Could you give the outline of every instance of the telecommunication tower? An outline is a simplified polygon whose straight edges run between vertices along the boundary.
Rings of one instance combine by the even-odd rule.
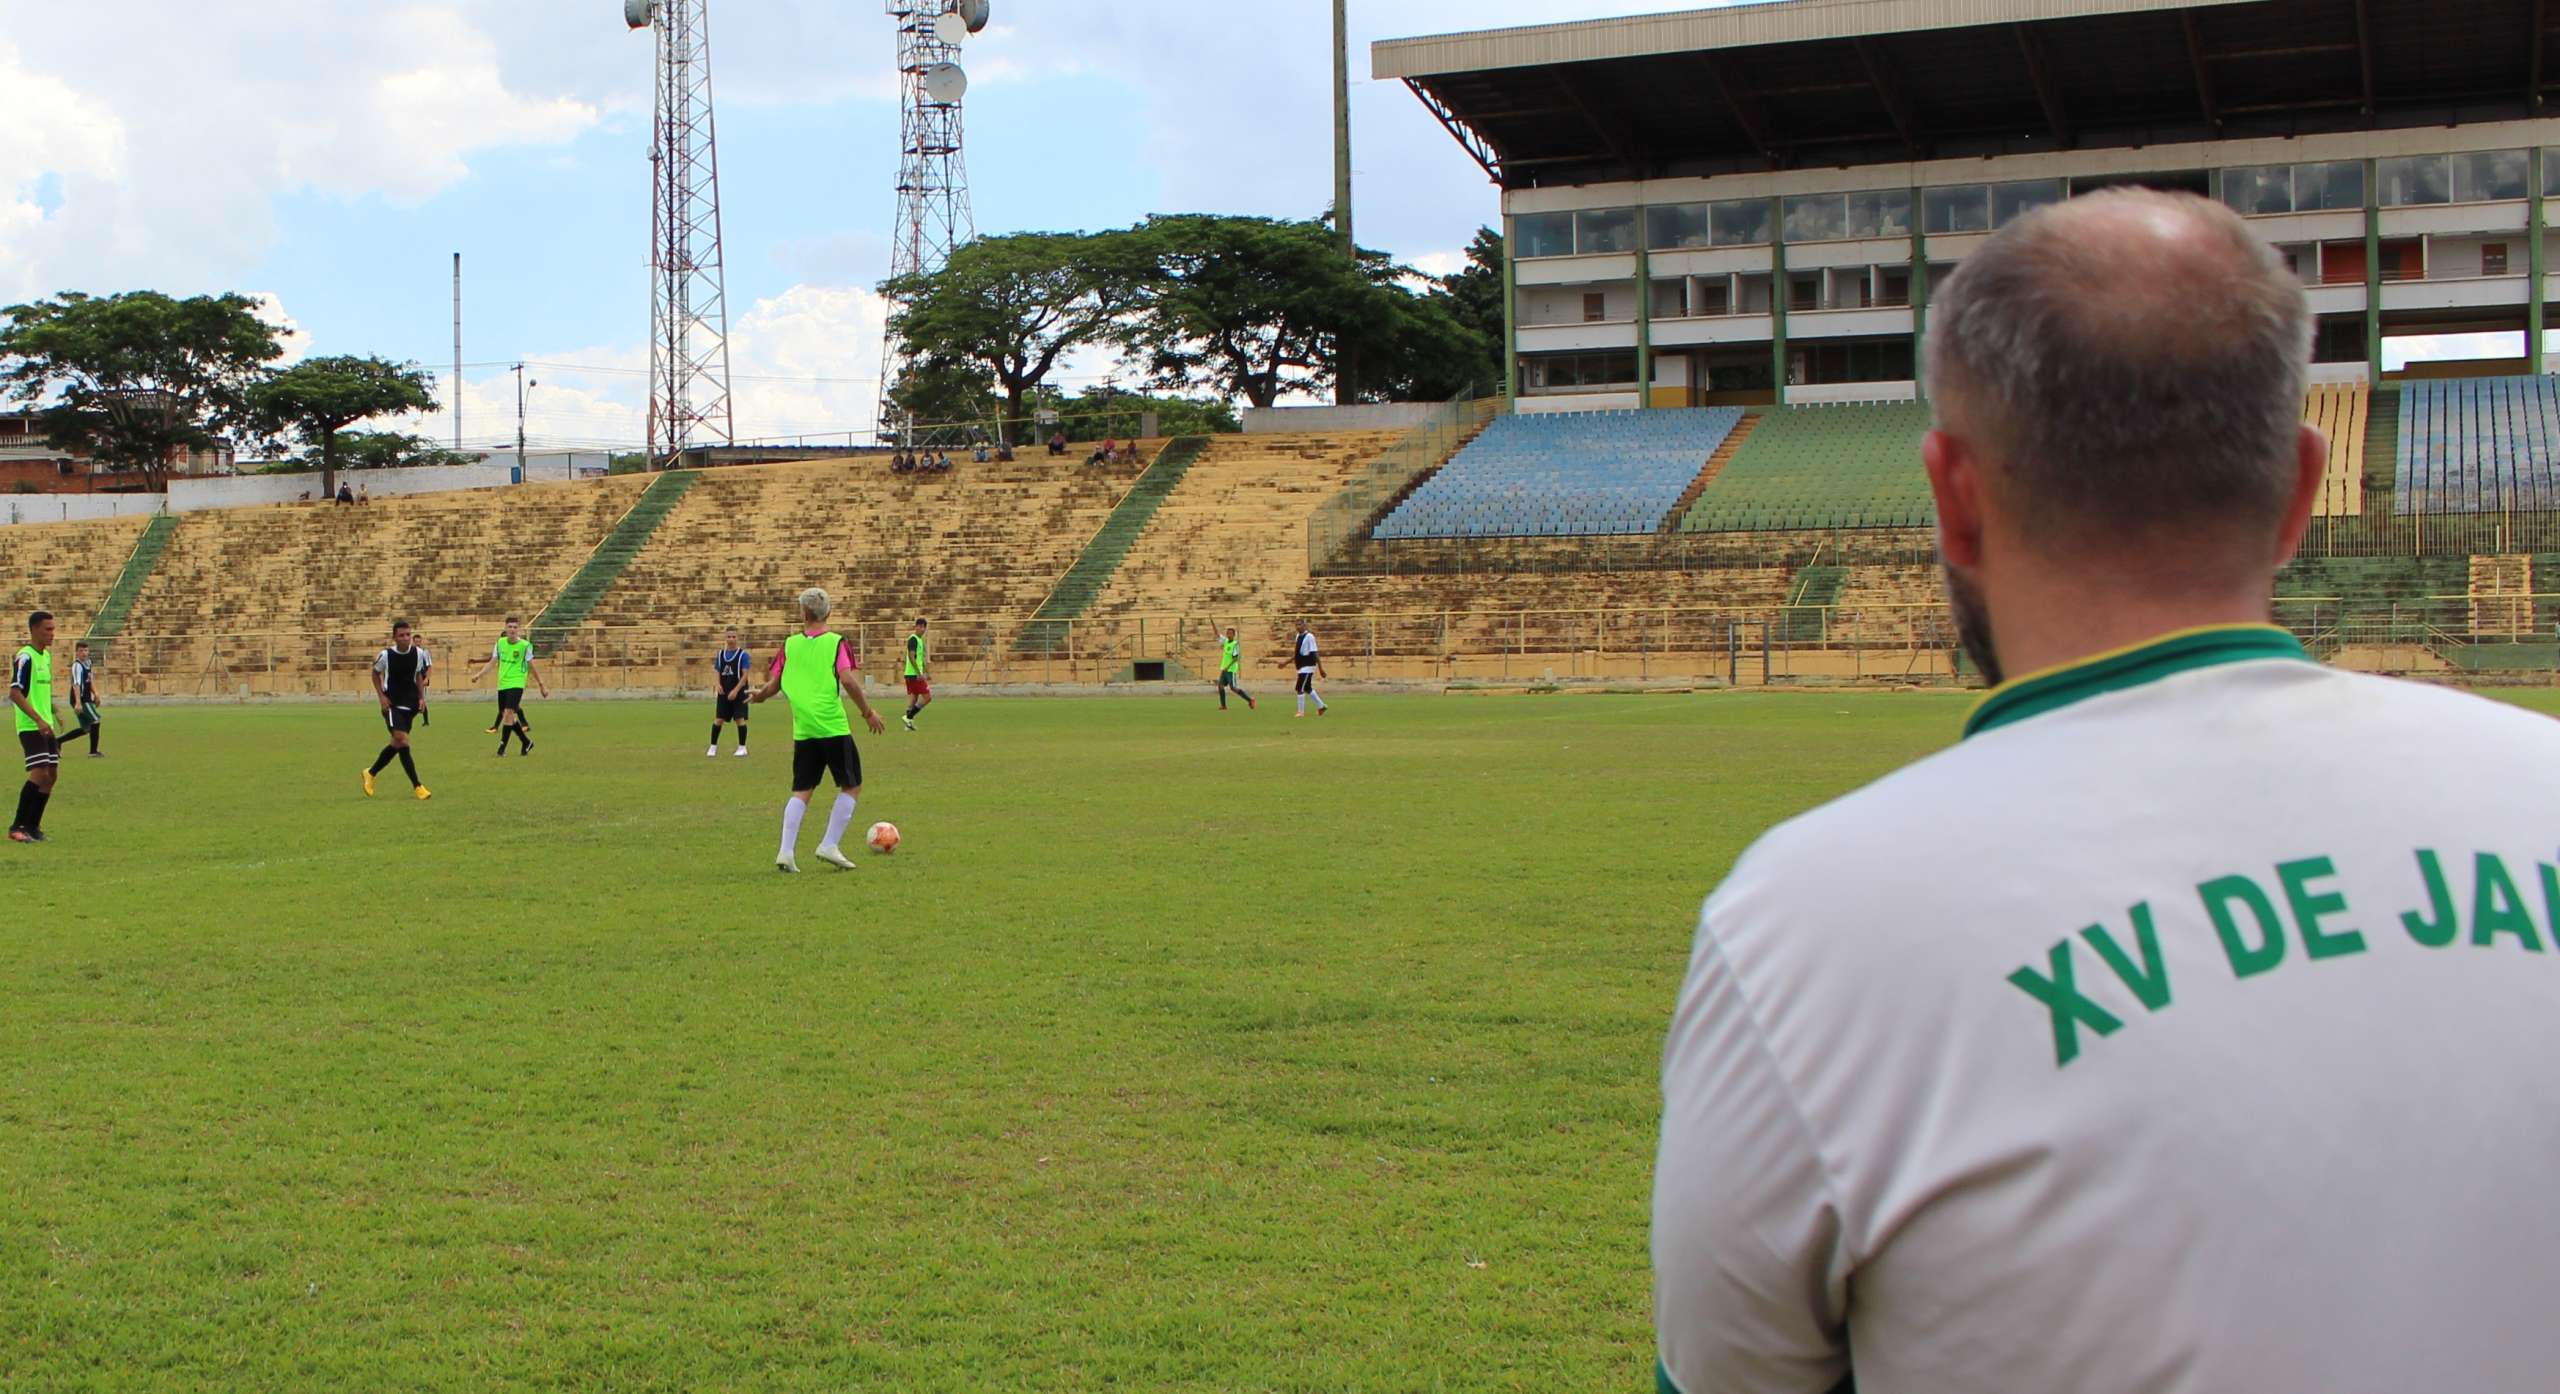
[[[898,61],[902,99],[901,147],[890,271],[892,279],[940,270],[954,248],[975,237],[964,158],[962,104],[968,80],[957,58],[968,35],[982,31],[990,20],[990,0],[884,0],[884,8],[898,25]],[[884,439],[901,430],[888,395],[908,364],[907,348],[892,331],[884,333],[879,390],[879,428]]]
[[[653,466],[664,467],[690,447],[735,442],[709,43],[708,0],[624,0],[627,25],[653,30],[655,45],[655,111],[651,152],[653,199],[651,366],[648,451]]]

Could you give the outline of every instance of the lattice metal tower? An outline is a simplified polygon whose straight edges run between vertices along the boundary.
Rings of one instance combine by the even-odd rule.
[[[984,0],[884,0],[884,8],[898,25],[898,62],[902,95],[901,157],[896,185],[897,203],[890,271],[892,278],[938,271],[955,248],[975,237],[963,147],[962,97],[967,83],[959,67],[960,31],[983,28],[988,14]],[[884,437],[899,428],[888,394],[908,365],[907,348],[892,331],[883,333],[878,421]],[[960,26],[943,22],[946,16],[959,16]]]
[[[725,294],[707,0],[626,0],[626,21],[654,30],[656,61],[655,114],[651,152],[653,199],[651,367],[648,447],[652,464],[663,467],[690,447],[735,442]]]

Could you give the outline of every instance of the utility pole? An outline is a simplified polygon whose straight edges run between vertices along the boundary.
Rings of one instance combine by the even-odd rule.
[[[526,477],[526,385],[524,375],[524,364],[520,362],[514,365],[516,384],[518,426],[517,435],[517,481],[522,482]]]
[[[1333,37],[1334,189],[1333,212],[1346,255],[1357,265],[1358,251],[1353,227],[1347,0],[1332,0]],[[1355,395],[1352,379],[1356,370],[1356,355],[1347,350],[1339,352],[1336,364],[1336,405],[1351,405]]]
[[[457,251],[453,256],[453,336],[454,370],[450,388],[453,419],[453,448],[459,454],[462,439],[463,353],[462,326],[462,254]]]

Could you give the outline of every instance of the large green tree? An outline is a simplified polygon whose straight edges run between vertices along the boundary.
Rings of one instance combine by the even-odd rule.
[[[307,360],[255,383],[248,393],[255,423],[267,433],[293,433],[319,449],[323,492],[334,491],[341,432],[354,423],[382,416],[432,410],[436,406],[432,377],[417,365],[373,357],[335,356]]]
[[[447,449],[424,437],[402,431],[337,431],[329,444],[307,443],[296,461],[301,469],[326,470],[334,456],[335,468],[352,471],[447,466],[471,463],[474,457]]]
[[[979,239],[954,250],[941,270],[887,281],[880,290],[896,304],[889,324],[918,360],[912,382],[898,383],[926,399],[974,376],[1003,395],[1002,417],[1018,420],[1027,397],[1069,351],[1105,340],[1132,298],[1135,279],[1147,267],[1145,257],[1124,231],[1095,234],[1024,233]]]
[[[56,444],[84,452],[111,469],[139,471],[152,490],[163,490],[173,458],[222,445],[226,436],[254,425],[248,394],[268,365],[283,355],[276,331],[256,314],[253,300],[234,294],[179,299],[154,291],[99,297],[73,292],[9,308],[0,335],[0,398],[42,411],[47,432]]]
[[[1201,390],[1269,409],[1286,391],[1318,392],[1335,387],[1349,363],[1346,397],[1377,400],[1420,393],[1445,396],[1442,386],[1468,378],[1472,341],[1447,308],[1411,288],[1418,274],[1371,250],[1349,258],[1325,222],[1210,215],[1177,215],[1152,218],[1134,234],[1150,259],[1137,300],[1119,333],[1125,347],[1143,360],[1152,385],[1169,391]]]
[[[1503,235],[1489,227],[1480,227],[1466,250],[1467,264],[1451,274],[1438,278],[1431,296],[1469,336],[1478,350],[1467,374],[1473,386],[1497,386],[1505,380],[1504,355],[1507,341],[1503,300]]]

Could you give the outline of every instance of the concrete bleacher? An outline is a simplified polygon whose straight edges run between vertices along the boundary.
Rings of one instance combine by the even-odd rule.
[[[1223,435],[1214,437],[1173,494],[1165,500],[1113,577],[1086,613],[1096,619],[1138,613],[1257,617],[1275,610],[1309,580],[1306,518],[1371,459],[1398,439],[1396,431],[1367,431],[1304,435]]]
[[[1700,494],[1679,525],[1683,532],[1755,531],[1927,526],[1934,516],[1926,479],[1919,463],[1919,442],[1929,425],[1928,407],[1917,402],[1791,406],[1765,412],[1744,444]]]
[[[1593,647],[1703,652],[1722,646],[1733,610],[1771,611],[1785,604],[1793,571],[1782,564],[1694,570],[1632,570],[1583,574],[1481,572],[1464,574],[1313,578],[1293,595],[1285,612],[1272,617],[1261,634],[1266,651],[1280,654],[1295,617],[1308,617],[1340,670],[1356,673],[1361,659],[1436,659],[1445,654],[1555,653]]]
[[[426,641],[449,660],[486,647],[507,613],[530,621],[650,482],[639,476],[384,499],[360,506],[297,504],[198,513],[182,518],[156,568],[136,596],[120,647],[131,666],[164,668],[211,661],[206,645],[221,649],[226,667],[250,653],[323,689],[319,674],[359,668],[385,640],[394,618],[410,618]]]
[[[944,622],[957,615],[1019,621],[1031,615],[1164,443],[1142,443],[1139,463],[1093,465],[1032,453],[1013,463],[959,462],[949,475],[894,475],[876,458],[706,470],[594,607],[589,622],[604,629],[644,631],[679,647],[714,645],[722,625],[783,626],[799,591],[815,584],[831,591],[838,627],[881,626],[864,661],[884,661],[889,629],[922,614]],[[940,656],[957,657],[961,640],[947,635],[936,647]]]
[[[1742,416],[1740,408],[1710,408],[1513,415],[1498,419],[1380,522],[1374,535],[1387,540],[1414,538],[1595,536],[1641,534],[1656,531]]]
[[[23,642],[24,616],[40,608],[56,615],[57,634],[65,645],[85,634],[150,519],[137,516],[89,521],[0,527],[0,613],[12,637],[5,646],[10,652]]]
[[[2394,478],[2397,510],[2402,513],[2447,514],[2560,508],[2560,377],[2534,376],[2451,380],[2414,380],[2402,383]]]

